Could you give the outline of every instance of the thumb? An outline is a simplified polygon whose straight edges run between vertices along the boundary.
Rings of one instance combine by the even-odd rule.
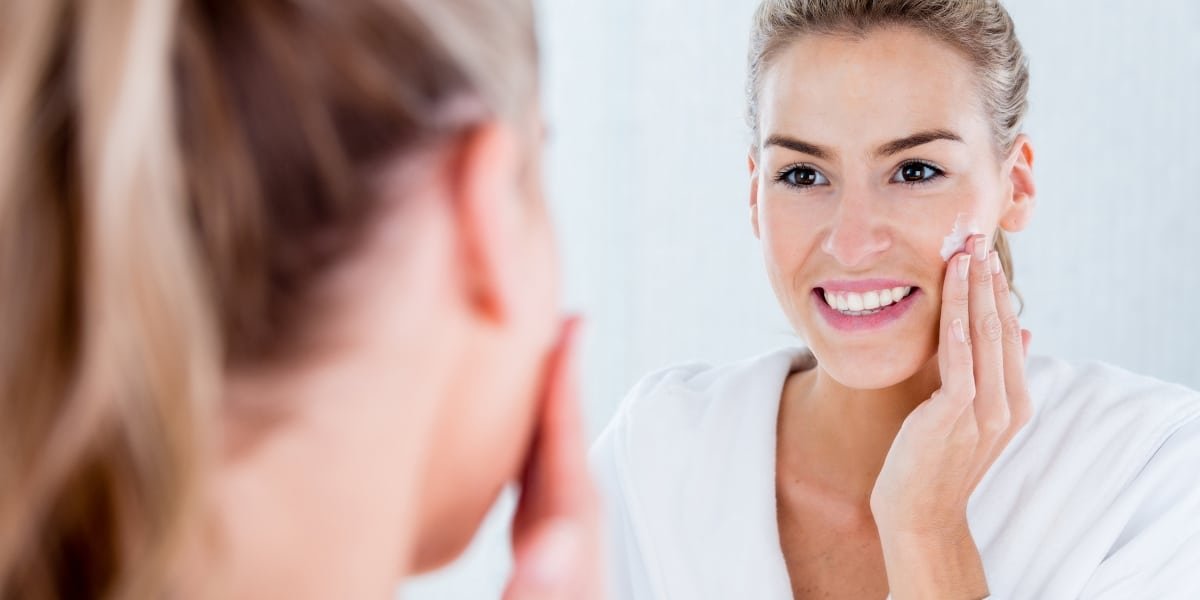
[[[565,600],[572,597],[571,591],[580,571],[580,561],[584,559],[583,534],[582,528],[572,521],[562,518],[555,518],[539,524],[520,541],[514,550],[514,564],[513,573],[503,596],[503,600]]]
[[[1032,337],[1032,333],[1028,330],[1021,330],[1021,335],[1025,357],[1028,358],[1029,350],[1031,343]]]

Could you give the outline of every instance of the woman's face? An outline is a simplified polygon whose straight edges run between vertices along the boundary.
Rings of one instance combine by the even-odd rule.
[[[777,54],[763,80],[759,98],[760,138],[751,153],[753,226],[763,245],[770,281],[790,321],[811,348],[825,372],[846,387],[875,390],[900,383],[914,375],[935,356],[945,263],[941,249],[957,223],[991,235],[999,225],[1014,231],[1024,226],[1032,203],[1022,201],[1032,155],[1023,136],[1010,156],[998,156],[970,62],[953,48],[910,28],[876,29],[863,37],[812,35],[801,38]]]

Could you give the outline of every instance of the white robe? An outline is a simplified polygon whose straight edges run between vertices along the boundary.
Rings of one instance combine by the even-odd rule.
[[[1032,356],[1026,371],[1035,414],[994,464],[969,499],[968,522],[982,559],[993,599],[1200,599],[1200,393],[1095,362],[1078,364]],[[616,599],[763,599],[791,598],[791,588],[778,537],[775,500],[776,417],[784,378],[791,372],[815,367],[815,359],[804,349],[787,349],[719,368],[696,364],[671,368],[648,376],[632,390],[591,450],[590,461],[604,500],[609,549],[610,590]]]

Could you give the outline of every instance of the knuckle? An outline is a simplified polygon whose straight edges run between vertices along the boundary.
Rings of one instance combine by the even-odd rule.
[[[1000,274],[996,274],[993,281],[994,288],[997,294],[1006,294],[1010,292],[1010,286],[1006,275],[1005,275],[1003,271]]]
[[[965,308],[969,306],[969,294],[967,289],[964,286],[963,288],[954,290],[947,294],[945,300],[949,302],[953,307],[960,308]]]
[[[1010,315],[1003,319],[1003,336],[1010,342],[1019,344],[1022,343],[1021,326],[1019,318],[1015,315]]]
[[[1006,413],[1002,413],[988,417],[982,420],[980,424],[981,433],[990,437],[997,437],[1006,432],[1011,424],[1010,416]]]
[[[978,284],[988,284],[992,283],[993,275],[990,270],[976,261],[973,261],[972,270],[972,280]]]
[[[991,312],[976,320],[976,331],[985,340],[994,342],[1000,340],[1003,334],[1003,325],[997,313]]]

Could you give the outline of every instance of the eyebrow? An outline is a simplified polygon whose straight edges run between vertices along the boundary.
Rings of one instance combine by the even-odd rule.
[[[935,141],[944,140],[962,143],[962,137],[952,131],[944,129],[933,129],[919,132],[906,137],[888,142],[879,147],[875,152],[876,157],[887,157],[903,151],[924,145]],[[822,146],[780,134],[773,134],[767,138],[764,147],[777,146],[798,152],[807,154],[823,160],[828,160],[836,154],[832,151]]]
[[[764,148],[772,146],[779,146],[793,151],[810,155],[820,159],[827,160],[833,156],[832,152],[818,145],[807,142],[794,138],[779,134],[774,134],[768,137],[764,144]]]
[[[885,157],[938,140],[945,140],[962,143],[962,138],[954,132],[944,129],[935,129],[919,132],[907,137],[889,142],[879,147],[875,153],[877,157]]]

